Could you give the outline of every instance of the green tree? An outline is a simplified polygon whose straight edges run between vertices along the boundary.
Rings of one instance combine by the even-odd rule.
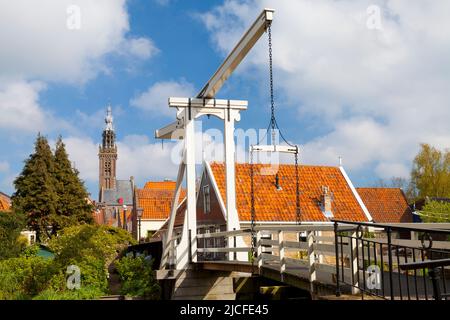
[[[56,205],[57,217],[57,225],[54,227],[58,230],[65,227],[82,223],[93,223],[93,215],[92,217],[93,206],[87,202],[89,196],[82,181],[79,177],[79,173],[76,169],[72,167],[62,139],[59,137],[56,144],[55,155],[54,157],[55,167],[56,191],[58,196],[58,201]]]
[[[25,224],[25,220],[23,215],[12,212],[0,212],[0,260],[19,256],[24,248],[25,244],[23,241],[20,241],[20,233],[23,228]]]
[[[151,265],[151,261],[146,260],[143,256],[133,257],[124,256],[116,262],[116,266],[121,282],[121,293],[125,295],[136,297],[140,297],[151,300],[156,300],[160,298],[161,293],[161,289],[155,278],[154,272],[152,270]]]
[[[413,167],[411,173],[411,184],[408,193],[410,198],[417,199],[422,199],[426,197],[450,197],[450,150],[441,151],[427,144],[422,144],[420,152],[418,153],[413,162]]]
[[[24,168],[19,176],[15,179],[14,183],[16,191],[12,197],[12,201],[13,209],[17,212],[22,212],[27,214],[27,224],[31,229],[36,231],[37,239],[41,241],[43,237],[50,237],[53,232],[51,227],[55,225],[56,221],[56,205],[58,198],[55,187],[56,183],[54,176],[54,160],[50,147],[46,138],[38,134],[35,144],[35,150],[25,162]]]
[[[427,202],[420,212],[422,220],[425,222],[437,222],[446,223],[450,222],[450,203],[441,201],[427,201]]]
[[[103,292],[107,292],[107,282],[108,268],[115,258],[129,245],[136,243],[129,232],[123,229],[100,225],[96,225],[84,224],[63,229],[57,236],[52,238],[49,242],[49,248],[55,255],[54,263],[60,270],[64,270],[70,265],[77,265],[81,271],[81,286],[96,287]]]

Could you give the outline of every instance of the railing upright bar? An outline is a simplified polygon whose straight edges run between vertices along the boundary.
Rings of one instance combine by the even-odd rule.
[[[285,257],[284,238],[284,233],[283,231],[279,231],[278,234],[278,244],[279,254],[280,272],[281,280],[283,283],[284,279],[284,274],[286,270]]]
[[[445,270],[444,266],[441,266],[441,271],[443,283],[443,287],[444,293],[447,293],[446,279],[445,276]],[[448,300],[448,295],[446,295],[445,298],[445,300]]]
[[[391,300],[393,300],[395,299],[394,295],[393,280],[392,274],[393,270],[392,253],[392,231],[390,227],[387,228],[388,246],[388,258],[389,274],[389,278],[390,290]]]
[[[362,271],[363,277],[364,293],[367,289],[366,282],[366,267],[365,258],[365,254],[364,241],[362,236],[361,240],[362,248],[362,267],[363,265]]]
[[[417,300],[421,299],[419,297],[418,289],[417,274],[417,269],[414,269],[414,274],[415,290],[416,298]],[[417,249],[413,248],[413,262],[416,262],[416,250]]]
[[[263,231],[259,230],[256,235],[257,239],[257,258],[256,256],[259,273],[259,274],[261,273],[261,269],[264,263],[263,258],[262,251],[262,247],[263,249],[261,242],[262,236],[262,232]]]
[[[428,300],[427,284],[426,277],[426,270],[424,267],[422,270],[422,276],[424,284],[425,296],[425,300]],[[423,262],[425,259],[424,250],[421,250],[421,258]]]
[[[376,242],[373,243],[374,255],[374,265],[377,266],[378,266],[377,261],[378,263],[377,258],[376,243]],[[377,295],[379,294],[379,290],[378,286],[376,286],[375,291]],[[379,279],[380,278],[377,278],[377,282]]]
[[[396,247],[396,253],[397,267],[398,271],[397,272],[398,276],[399,292],[400,296],[400,300],[403,300],[402,287],[401,275],[400,264],[400,260],[399,249],[397,245]]]
[[[341,258],[341,262],[342,276],[341,278],[343,283],[345,283],[345,277],[344,260],[344,256],[343,241],[343,237],[344,236],[340,235]]]
[[[339,270],[339,255],[338,236],[338,223],[336,222],[334,222],[334,226],[335,242],[335,250],[336,270],[336,296],[338,297],[341,295],[340,290],[340,283],[339,279],[340,275]]]
[[[407,270],[405,274],[406,274],[406,282],[407,292],[408,300],[411,300],[410,292],[409,279],[409,271]],[[406,247],[404,253],[405,263],[408,263],[408,257],[407,250]]]
[[[381,278],[382,284],[381,282],[382,288],[382,296],[385,297],[385,284],[384,267],[384,262],[383,251],[383,247],[381,243],[380,244],[380,256],[381,274]]]
[[[236,248],[237,244],[236,237],[235,235],[233,238],[233,247]],[[237,252],[234,252],[234,260],[237,260]],[[233,228],[233,231],[236,231],[236,228]]]
[[[314,231],[309,231],[307,234],[308,251],[309,269],[309,275],[310,287],[311,293],[315,293],[315,288],[314,284],[316,280],[316,272],[315,267],[316,265],[314,247]]]

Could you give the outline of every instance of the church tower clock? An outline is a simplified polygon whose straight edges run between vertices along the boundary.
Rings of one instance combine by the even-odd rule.
[[[106,189],[114,189],[116,186],[116,171],[117,151],[117,147],[115,141],[116,136],[115,135],[113,124],[113,120],[111,106],[108,106],[106,115],[105,120],[105,128],[102,134],[102,143],[99,147],[99,190]]]

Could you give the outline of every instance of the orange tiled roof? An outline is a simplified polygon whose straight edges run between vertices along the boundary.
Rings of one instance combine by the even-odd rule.
[[[160,183],[156,182],[147,182],[146,187],[137,190],[138,202],[138,207],[143,208],[144,210],[142,215],[142,219],[158,220],[167,219],[169,216],[174,193],[175,189],[175,182],[167,182],[165,181]],[[182,189],[180,197],[180,203],[185,197],[186,193],[184,189]]]
[[[365,205],[369,211],[374,221],[380,223],[388,223],[413,222],[411,210],[408,205],[407,200],[403,192],[400,188],[357,188],[357,191]]]
[[[144,189],[151,189],[168,190],[172,191],[175,190],[176,184],[176,182],[174,181],[149,181],[145,183]]]
[[[11,204],[9,200],[9,198],[8,200],[5,195],[4,197],[1,193],[0,196],[0,211],[9,211],[11,208]]]
[[[322,192],[322,186],[327,186],[334,196],[332,203],[332,212],[335,219],[351,221],[369,221],[338,167],[318,166],[312,166],[300,165],[299,170],[301,221],[329,221],[324,215],[319,204]],[[274,185],[275,175],[263,175],[257,174],[262,167],[268,168],[268,165],[254,164],[255,201],[256,219],[260,221],[296,221],[296,178],[294,165],[279,165],[279,174],[281,190],[277,190]],[[236,203],[240,221],[251,221],[251,187],[250,164],[236,164]],[[225,169],[223,163],[211,163],[211,168],[223,199],[226,204],[225,183]]]

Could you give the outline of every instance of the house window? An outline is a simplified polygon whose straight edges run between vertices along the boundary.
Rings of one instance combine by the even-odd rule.
[[[206,213],[210,213],[210,189],[209,185],[205,185],[207,186],[203,186],[203,198],[204,212]]]

